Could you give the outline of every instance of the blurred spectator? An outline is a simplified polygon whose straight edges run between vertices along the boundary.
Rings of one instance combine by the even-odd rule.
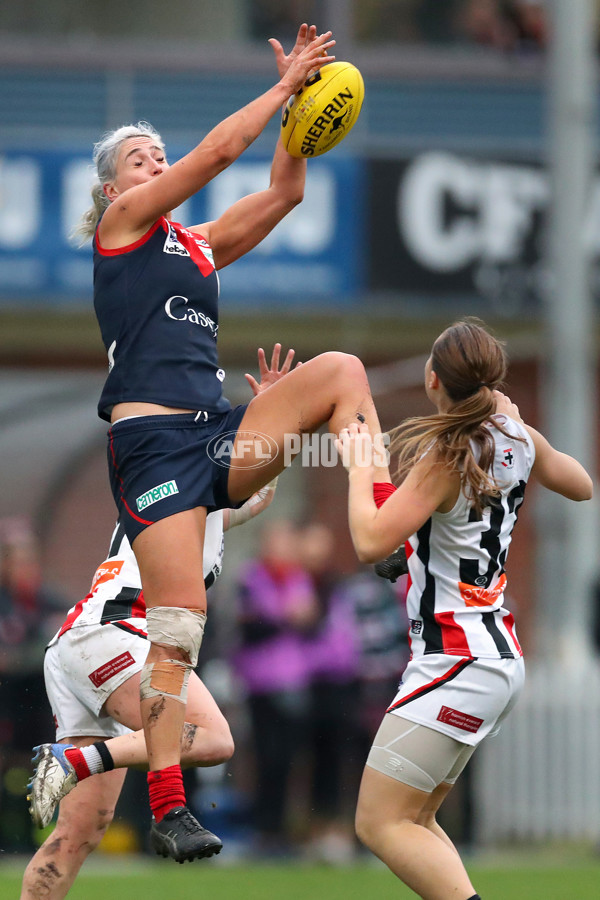
[[[360,731],[361,763],[365,760],[384,713],[394,698],[401,676],[410,655],[408,639],[408,621],[404,603],[407,586],[407,576],[402,576],[394,585],[374,573],[370,567],[347,579],[341,591],[354,608],[358,632],[360,652],[359,681],[359,699],[356,715]]]
[[[547,39],[547,18],[544,0],[435,0],[361,0],[353,6],[357,40],[367,42],[379,41],[436,44],[460,43],[466,40],[510,52],[534,50],[544,47]]]
[[[28,523],[18,520],[0,521],[0,844],[3,849],[26,851],[33,849],[29,816],[25,799],[32,747],[44,736],[53,733],[52,719],[46,698],[43,675],[44,648],[63,618],[68,602],[43,583],[37,543]]]
[[[246,691],[252,728],[255,768],[255,798],[254,825],[257,831],[256,852],[263,856],[284,856],[292,853],[288,792],[293,763],[305,757],[305,738],[310,709],[310,673],[304,640],[318,619],[319,611],[310,576],[302,569],[298,551],[298,530],[290,521],[271,521],[262,531],[259,557],[242,568],[238,582],[239,645],[234,657],[234,665]]]
[[[459,19],[461,28],[466,36],[477,43],[490,45],[501,50],[513,52],[541,49],[545,46],[547,39],[547,19],[544,0],[465,0]]]
[[[459,15],[459,27],[463,34],[468,38],[478,44],[490,45],[503,50],[509,49],[512,41],[512,32],[502,14],[498,0],[465,0]]]
[[[301,530],[299,546],[301,560],[312,581],[319,608],[319,617],[312,632],[306,639],[306,650],[311,672],[311,712],[308,732],[311,769],[310,817],[311,835],[309,850],[312,857],[333,864],[343,864],[351,861],[355,847],[353,825],[354,811],[363,759],[357,760],[356,715],[358,696],[359,641],[352,601],[347,592],[339,590],[339,576],[335,571],[335,539],[333,531],[323,523],[311,522]]]
[[[390,42],[415,42],[421,40],[416,15],[420,0],[362,0],[355,5],[354,14],[356,33],[358,40],[366,43],[384,40]],[[437,9],[441,8],[444,4],[437,3]]]
[[[250,0],[248,7],[248,14],[250,33],[252,37],[263,41],[270,36],[276,37],[284,44],[295,41],[299,23],[317,24],[318,33],[334,27],[324,21],[324,5],[323,0],[294,0],[284,3],[279,0]]]

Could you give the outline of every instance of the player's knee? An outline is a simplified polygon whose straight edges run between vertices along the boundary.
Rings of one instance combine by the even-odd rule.
[[[91,852],[97,848],[111,823],[114,817],[114,809],[102,809],[97,811],[87,835],[87,853]]]
[[[230,760],[233,755],[235,747],[233,739],[228,729],[223,731],[214,736],[211,751],[211,761],[213,765],[217,765],[225,763]]]
[[[95,850],[99,845],[114,817],[114,807],[110,808],[103,807],[90,813],[85,819],[81,818],[74,819],[67,823],[63,823],[59,821],[48,844],[48,850],[52,853],[54,849],[59,850],[63,853],[67,851],[77,857],[85,857]]]
[[[377,822],[359,802],[356,810],[355,821],[355,832],[358,839],[367,849],[372,849],[375,842],[375,833]]]
[[[176,607],[152,607],[147,609],[146,617],[148,638],[152,644],[168,648],[172,657],[176,659],[181,657],[193,667],[197,665],[199,652],[203,637],[206,618],[206,613],[199,609]]]
[[[348,384],[357,379],[363,382],[366,380],[366,374],[364,366],[362,362],[357,356],[339,351],[328,351],[319,356],[323,370],[323,377],[324,383],[329,384],[340,382],[347,388]]]
[[[330,367],[335,371],[343,372],[364,371],[364,367],[362,362],[357,356],[341,351],[326,351],[319,357]]]
[[[210,766],[223,764],[232,758],[235,746],[228,724],[224,721],[217,727],[209,729],[190,723],[185,723],[182,738],[182,755],[187,757],[188,765],[197,765]]]
[[[234,740],[227,722],[223,717],[219,731],[217,741],[218,757],[219,755],[220,762],[227,762],[233,755],[235,748]]]

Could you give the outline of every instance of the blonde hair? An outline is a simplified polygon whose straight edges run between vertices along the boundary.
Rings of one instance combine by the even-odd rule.
[[[447,411],[433,415],[408,419],[391,432],[391,451],[398,453],[397,477],[402,480],[417,460],[426,461],[424,476],[437,464],[459,474],[462,488],[479,516],[492,497],[499,493],[498,484],[490,473],[495,453],[495,440],[486,424],[495,412],[494,390],[502,384],[506,375],[507,363],[503,344],[489,333],[478,321],[470,318],[453,324],[435,340],[431,354],[432,370],[437,374],[452,404]],[[508,434],[499,422],[495,421],[494,426],[503,433]]]
[[[120,149],[125,140],[140,136],[149,138],[164,151],[164,143],[160,135],[148,122],[141,121],[136,124],[125,125],[104,134],[94,146],[93,159],[96,177],[91,189],[92,205],[84,214],[73,232],[73,237],[77,237],[83,243],[94,235],[98,223],[102,215],[111,203],[104,191],[103,185],[116,177],[116,165]]]

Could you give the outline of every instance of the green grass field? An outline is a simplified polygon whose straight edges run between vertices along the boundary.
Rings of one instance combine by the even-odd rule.
[[[266,866],[238,865],[233,866],[211,863],[178,866],[167,862],[141,861],[104,856],[92,861],[87,873],[82,874],[69,895],[69,900],[147,900],[200,900],[205,897],[225,900],[341,900],[414,900],[415,895],[403,886],[382,866],[365,864],[342,869],[308,865]],[[600,896],[600,860],[585,858],[552,863],[552,854],[536,855],[528,862],[524,853],[517,862],[507,858],[488,864],[479,862],[467,865],[475,886],[484,900],[595,900]],[[4,900],[18,900],[22,865],[1,861],[0,866],[0,897]]]

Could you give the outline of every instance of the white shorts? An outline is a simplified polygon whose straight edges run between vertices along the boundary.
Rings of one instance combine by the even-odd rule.
[[[101,710],[110,695],[131,676],[140,672],[145,662],[150,646],[149,641],[111,624],[72,627],[46,650],[44,665],[45,686],[55,720],[57,741],[69,737],[98,736],[108,738],[127,733],[131,730],[119,723]],[[138,628],[145,628],[145,619],[137,619]]]
[[[497,733],[503,720],[515,704],[524,684],[525,669],[523,659],[470,659],[442,654],[431,654],[408,661],[398,692],[387,712],[440,732],[464,744],[476,746],[486,737]]]

